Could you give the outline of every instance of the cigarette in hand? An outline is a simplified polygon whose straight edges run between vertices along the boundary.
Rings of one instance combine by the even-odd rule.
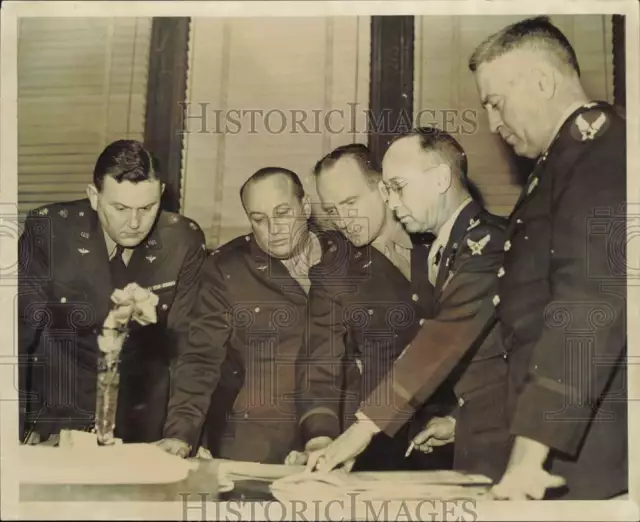
[[[405,454],[405,458],[407,458],[411,453],[414,449],[415,447],[415,443],[412,441],[409,446]]]

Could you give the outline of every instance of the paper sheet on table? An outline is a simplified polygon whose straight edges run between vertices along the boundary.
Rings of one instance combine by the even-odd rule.
[[[474,498],[479,499],[487,494],[492,483],[490,479],[481,475],[472,475],[451,471],[406,471],[360,472],[347,473],[337,470],[330,473],[301,473],[276,480],[271,486],[272,495],[281,502],[296,500],[321,500],[326,501],[353,496],[357,496],[358,500],[397,500]]]
[[[279,479],[293,475],[299,474],[304,471],[305,467],[301,466],[257,463],[258,462],[238,461],[220,459],[214,459],[219,462],[218,473],[220,479],[235,480],[257,480],[270,482]]]
[[[20,484],[62,485],[162,484],[178,482],[186,479],[189,471],[195,468],[197,464],[169,454],[153,444],[121,444],[109,446],[99,446],[79,445],[67,447],[35,446],[23,445],[19,447],[19,470]]]

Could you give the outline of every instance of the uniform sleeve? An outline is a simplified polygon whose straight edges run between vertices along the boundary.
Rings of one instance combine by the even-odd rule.
[[[380,429],[390,436],[394,436],[422,405],[436,392],[467,353],[480,344],[495,320],[495,309],[491,300],[497,280],[497,273],[503,259],[504,231],[498,226],[483,224],[472,229],[462,243],[453,268],[453,277],[445,288],[440,300],[440,308],[436,316],[425,322],[414,339],[395,362],[393,367],[374,392],[391,398],[385,404],[364,404],[362,412],[376,423]],[[477,242],[485,238],[487,242],[480,252],[471,248],[468,241]],[[445,413],[451,413],[454,408],[449,408]]]
[[[576,455],[597,410],[600,400],[614,372],[623,363],[626,344],[626,217],[624,213],[626,174],[624,144],[612,147],[594,146],[570,171],[554,205],[550,275],[551,301],[546,309],[543,331],[532,353],[527,381],[518,401],[512,428],[513,434],[527,437],[572,456]]]
[[[42,329],[46,324],[49,316],[48,305],[49,300],[51,227],[51,217],[34,217],[26,218],[24,230],[18,241],[19,263],[18,294],[18,365],[20,420],[20,435],[21,439],[41,407],[31,384],[33,368],[32,354],[38,343]]]
[[[164,438],[178,438],[196,447],[209,406],[212,394],[220,378],[220,369],[225,356],[225,345],[229,329],[228,323],[222,319],[227,309],[223,279],[211,256],[202,265],[202,259],[205,255],[202,243],[194,244],[190,250],[181,273],[177,299],[172,308],[177,308],[177,316],[169,318],[170,324],[179,329],[179,348],[177,360],[173,369],[171,392],[164,432]]]
[[[317,278],[312,282],[309,294],[309,316],[302,354],[296,365],[296,384],[299,398],[298,407],[300,429],[304,443],[317,436],[337,437],[340,433],[340,417],[342,392],[346,329],[343,319],[343,309],[338,288],[328,285],[323,279]]]

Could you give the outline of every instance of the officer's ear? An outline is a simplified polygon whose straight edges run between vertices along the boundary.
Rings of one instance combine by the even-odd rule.
[[[540,95],[545,100],[550,100],[556,94],[558,79],[557,77],[558,71],[545,62],[539,62],[531,71],[531,80],[530,84]]]
[[[88,197],[90,201],[91,206],[94,211],[97,211],[98,201],[99,192],[97,188],[94,184],[89,184],[86,191]]]
[[[312,210],[311,206],[311,202],[309,196],[305,195],[302,200],[302,208],[303,214],[307,220],[308,219],[309,219],[311,215]]]
[[[436,177],[436,185],[437,189],[440,194],[444,194],[448,190],[451,185],[452,181],[452,174],[450,166],[443,163],[434,169],[437,171],[433,173]]]

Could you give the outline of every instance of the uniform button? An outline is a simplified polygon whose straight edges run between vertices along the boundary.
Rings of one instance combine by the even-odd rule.
[[[506,252],[510,250],[511,248],[511,243],[508,239],[504,244],[504,251]]]
[[[368,309],[368,311],[367,311],[369,315],[373,315],[374,313],[373,309]]]
[[[60,302],[64,304],[65,303],[67,302],[67,298],[65,297],[61,297]]]
[[[246,413],[242,416],[246,419],[250,418],[249,417],[249,414],[247,413]]]
[[[255,313],[259,313],[260,311],[260,307],[257,307],[254,309]]]
[[[529,239],[528,236],[525,236],[524,239],[527,240]]]
[[[34,357],[33,361],[35,362],[39,362],[37,361],[39,360],[37,356],[35,357]]]
[[[419,324],[420,326],[424,325],[425,321],[425,320],[423,317],[421,320],[420,318]]]
[[[553,256],[554,253],[554,249],[551,249],[550,252]]]
[[[413,294],[412,296],[412,300],[415,302],[417,302],[419,300],[419,296],[417,294]]]
[[[236,370],[234,370],[233,373],[234,375],[238,375],[238,371]]]
[[[461,397],[459,397],[458,400],[458,405],[459,407],[463,407],[465,403],[464,399]]]
[[[500,278],[504,276],[505,275],[505,271],[503,267],[500,267],[500,268],[497,274],[498,278]]]
[[[245,235],[245,240],[248,241],[250,241],[250,237],[248,234],[246,237]]]
[[[493,298],[493,302],[494,306],[498,306],[500,302],[500,298],[498,294],[495,294]]]
[[[168,308],[168,306],[166,303],[162,305],[162,309],[165,310],[169,309]]]
[[[508,353],[506,352],[505,351],[502,355],[505,360],[508,358]]]
[[[516,221],[517,224],[521,224],[523,223],[522,219],[519,219],[519,217]]]

